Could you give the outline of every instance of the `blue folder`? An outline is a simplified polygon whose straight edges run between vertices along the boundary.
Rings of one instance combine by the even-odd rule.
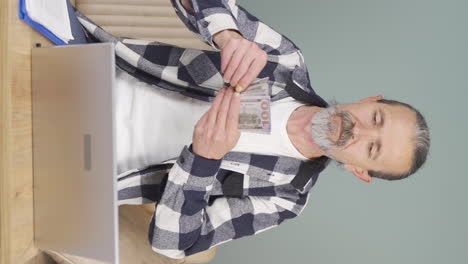
[[[62,40],[54,34],[48,29],[42,25],[36,22],[29,17],[27,13],[26,7],[25,0],[19,0],[19,18],[24,21],[36,30],[57,45],[67,45],[67,43]],[[69,41],[68,44],[73,44],[88,43],[84,31],[76,17],[73,7],[68,0],[67,0],[67,4],[70,21],[72,32],[74,39]]]

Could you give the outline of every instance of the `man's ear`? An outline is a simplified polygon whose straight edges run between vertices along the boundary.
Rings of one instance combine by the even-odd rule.
[[[371,96],[360,100],[355,103],[360,103],[373,102],[377,101],[383,98],[383,96],[381,95],[377,95],[379,96]]]
[[[357,177],[363,181],[371,184],[372,178],[368,173],[368,171],[356,166],[348,164],[346,164],[345,163],[344,168],[352,173]]]

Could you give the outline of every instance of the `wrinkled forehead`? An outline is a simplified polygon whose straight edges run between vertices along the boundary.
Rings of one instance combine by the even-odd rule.
[[[377,108],[380,108],[384,117],[384,125],[382,128],[381,141],[382,139],[382,149],[381,170],[396,173],[403,173],[407,171],[411,168],[414,150],[414,141],[416,130],[416,115],[413,110],[401,105],[392,105],[381,103],[377,103]]]

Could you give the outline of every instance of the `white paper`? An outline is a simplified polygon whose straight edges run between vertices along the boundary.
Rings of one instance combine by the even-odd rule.
[[[28,15],[31,19],[45,27],[65,42],[68,43],[68,41],[74,39],[72,34],[69,16],[67,6],[67,0],[26,0],[26,8]]]

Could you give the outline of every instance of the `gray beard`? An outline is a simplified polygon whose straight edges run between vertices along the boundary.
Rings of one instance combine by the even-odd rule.
[[[352,130],[354,125],[349,114],[345,111],[341,111],[335,106],[331,106],[317,112],[311,121],[311,135],[314,141],[323,152],[328,156],[335,159],[333,155],[330,152],[331,149],[335,149],[344,146],[349,140],[352,136]],[[338,128],[334,122],[330,122],[331,118],[337,116],[341,118],[343,129],[342,133],[336,143],[330,140],[329,134],[335,133]]]

